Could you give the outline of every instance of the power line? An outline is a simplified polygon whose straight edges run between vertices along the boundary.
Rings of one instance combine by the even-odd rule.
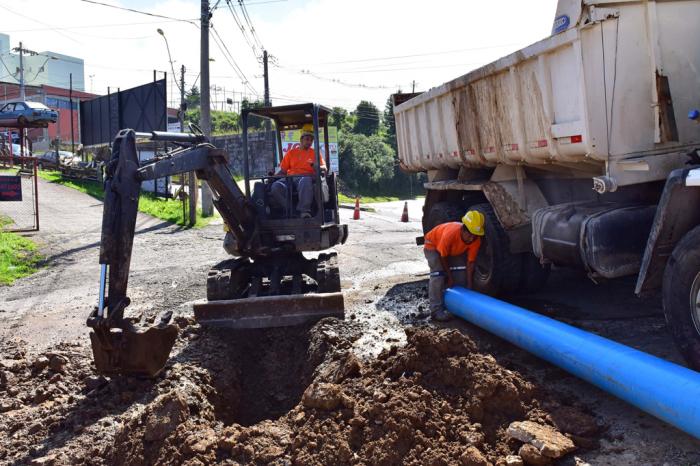
[[[265,49],[256,33],[255,29],[252,24],[252,22],[245,6],[244,0],[238,0],[239,7],[243,13],[244,18],[249,27],[250,30],[253,37],[260,49]]]
[[[250,40],[247,35],[240,19],[231,4],[231,0],[226,0],[227,6],[235,22],[244,38],[246,42],[251,48],[254,54],[257,58],[259,54],[257,51],[256,46]]]
[[[214,27],[213,24],[210,24],[210,28],[214,34],[212,37],[214,41],[226,60],[227,60],[241,80],[244,86],[245,86],[255,94],[259,97],[259,95],[255,89],[251,86],[249,81],[245,74],[235,61],[235,60],[222,39],[221,38],[218,32]]]
[[[520,45],[521,44],[503,44],[501,45],[497,45],[478,47],[459,49],[455,49],[444,51],[432,52],[416,54],[394,56],[369,58],[363,59],[356,59],[340,61],[312,63],[307,66],[322,65],[335,64],[358,63],[372,61],[379,61],[395,59],[408,58],[439,55],[457,53],[472,51],[486,50],[490,49],[512,47]]]
[[[306,76],[312,77],[318,80],[329,82],[347,87],[359,88],[368,89],[393,89],[400,86],[373,85],[369,85],[360,83],[351,83],[347,82],[334,78],[330,78],[319,75],[309,70],[299,70],[282,66],[282,65],[277,64],[276,67],[283,69]]]
[[[193,25],[199,29],[199,25],[195,22],[191,20],[179,18],[175,18],[167,16],[157,14],[134,9],[125,7],[122,7],[105,3],[94,0],[79,0],[83,2],[102,6],[130,12],[149,16],[154,17],[167,19],[175,21],[188,23]]]
[[[4,9],[18,16],[28,19],[44,26],[65,37],[74,42],[79,43],[81,42],[58,30],[52,25],[43,22],[17,12],[3,5]]]
[[[9,76],[13,76],[14,78],[14,75],[9,69],[2,58],[0,56],[0,61],[7,72],[8,72]],[[15,78],[16,80],[16,77]]]
[[[167,23],[178,22],[181,20],[167,20],[165,21],[149,21],[143,22],[121,23],[115,23],[96,25],[87,25],[71,26],[55,27],[54,30],[90,29],[99,29],[111,27],[138,26],[148,24],[162,24]],[[3,33],[29,32],[44,31],[46,28],[39,28],[37,29],[26,29],[4,30]]]

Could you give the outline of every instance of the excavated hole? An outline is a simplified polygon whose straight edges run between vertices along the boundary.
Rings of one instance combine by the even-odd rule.
[[[236,424],[250,426],[264,420],[274,420],[285,414],[298,404],[304,391],[310,382],[311,376],[318,362],[311,362],[308,354],[309,346],[309,327],[288,327],[275,329],[224,330],[210,331],[202,338],[215,338],[220,351],[205,356],[215,392],[210,396],[217,418],[227,425]]]

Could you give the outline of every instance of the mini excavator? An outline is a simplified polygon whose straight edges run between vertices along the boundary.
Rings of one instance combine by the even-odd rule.
[[[213,146],[196,127],[194,133],[138,133],[129,129],[120,131],[114,141],[111,157],[106,167],[105,194],[99,262],[101,266],[98,304],[87,320],[97,372],[107,375],[136,375],[155,376],[164,367],[177,336],[177,327],[169,321],[172,313],[166,313],[158,324],[144,329],[125,316],[124,311],[130,303],[127,288],[141,182],[194,171],[198,178],[206,181],[214,193],[214,204],[225,222],[224,248],[232,257],[214,266],[207,276],[207,299],[193,304],[195,319],[202,325],[244,329],[292,326],[316,321],[324,317],[345,317],[336,252],[322,252],[315,258],[306,258],[303,252],[324,251],[346,241],[349,229],[339,221],[336,174],[321,171],[320,157],[329,155],[328,118],[332,111],[315,103],[243,110],[241,115],[242,123],[244,182],[245,190],[239,187],[230,171],[227,153]],[[297,198],[293,182],[287,182],[287,206],[275,205],[270,194],[272,184],[281,177],[270,172],[280,163],[282,155],[281,133],[302,128],[313,124],[315,157],[314,200],[310,218],[300,218],[294,208]],[[137,139],[168,142],[177,148],[148,161],[140,162],[136,148]],[[253,146],[257,148],[255,157],[251,156]]]

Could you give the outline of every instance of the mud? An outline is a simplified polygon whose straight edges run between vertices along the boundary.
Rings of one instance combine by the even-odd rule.
[[[352,350],[362,333],[360,324],[327,319],[310,328],[276,329],[241,332],[204,329],[183,317],[177,319],[181,332],[176,351],[163,373],[154,380],[94,376],[90,354],[80,347],[65,344],[37,356],[26,356],[19,341],[4,344],[0,390],[0,461],[4,464],[359,464],[506,464],[506,456],[517,454],[522,444],[507,435],[506,430],[513,421],[532,421],[569,434],[580,447],[594,447],[601,427],[589,416],[568,406],[563,412],[555,394],[546,392],[520,373],[500,366],[492,356],[480,353],[472,339],[455,330],[428,328],[407,328],[405,347],[392,346],[375,358],[361,359]]]

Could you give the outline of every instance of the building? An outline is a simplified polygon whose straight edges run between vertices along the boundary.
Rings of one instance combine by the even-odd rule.
[[[61,88],[68,88],[71,74],[73,81],[73,90],[85,91],[84,68],[84,63],[82,59],[50,51],[45,51],[34,54],[23,54],[24,81],[26,85],[39,86],[46,85]],[[20,84],[20,56],[10,48],[10,35],[0,33],[0,81]],[[25,48],[31,44],[23,44]]]
[[[81,138],[79,118],[79,105],[81,101],[90,100],[99,96],[81,91],[73,90],[72,95],[73,104],[71,109],[70,101],[71,93],[69,89],[45,85],[39,86],[25,86],[25,92],[26,100],[40,102],[58,112],[59,118],[55,124],[49,124],[48,128],[33,128],[27,130],[27,134],[32,142],[33,151],[47,150],[52,142],[58,138],[62,144],[69,144],[74,141],[76,145],[80,144]],[[8,82],[0,82],[0,106],[8,102],[20,100],[20,91],[18,83]],[[73,122],[73,133],[71,137],[71,118]]]

